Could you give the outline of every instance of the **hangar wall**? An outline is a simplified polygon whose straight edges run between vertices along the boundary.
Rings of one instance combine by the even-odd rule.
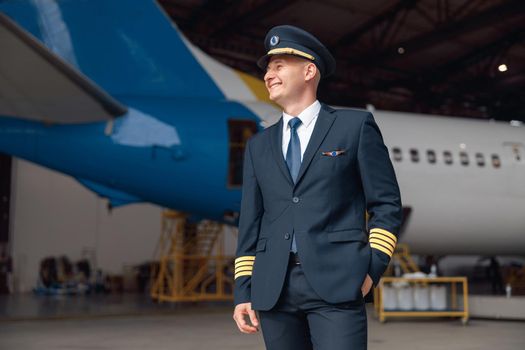
[[[18,292],[30,291],[36,284],[39,266],[41,259],[48,256],[67,256],[74,262],[78,260],[87,252],[94,253],[98,267],[109,273],[122,273],[124,265],[136,265],[154,258],[155,250],[160,234],[162,208],[151,204],[135,204],[114,209],[110,214],[106,208],[107,202],[86,189],[72,178],[28,162],[13,158],[12,176],[10,241],[12,254],[14,261],[14,290]]]

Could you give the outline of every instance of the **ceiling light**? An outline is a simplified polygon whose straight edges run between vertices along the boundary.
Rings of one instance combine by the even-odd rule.
[[[507,71],[508,68],[507,68],[506,64],[501,64],[498,66],[498,70],[501,72],[503,72]]]
[[[405,53],[405,49],[403,47],[399,47],[397,50],[398,54],[403,54]]]

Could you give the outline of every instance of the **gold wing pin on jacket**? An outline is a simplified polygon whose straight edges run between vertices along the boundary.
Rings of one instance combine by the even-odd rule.
[[[322,152],[320,153],[324,156],[328,156],[333,157],[341,155],[345,153],[345,150],[335,150],[331,151]]]

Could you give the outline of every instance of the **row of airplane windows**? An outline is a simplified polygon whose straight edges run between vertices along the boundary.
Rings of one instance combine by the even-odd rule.
[[[401,148],[395,146],[392,150],[393,161],[397,162],[401,162],[403,159],[403,154]],[[464,166],[469,166],[470,162],[468,153],[464,151],[459,151],[459,158],[460,164]],[[437,163],[437,155],[436,151],[432,150],[427,150],[426,155],[428,163],[433,164]],[[484,153],[477,152],[475,155],[475,160],[476,164],[480,167],[484,167],[486,165]],[[419,150],[412,148],[409,151],[411,161],[415,163],[420,162],[420,155]],[[449,165],[453,165],[453,155],[451,151],[443,151],[443,159],[445,164]],[[493,168],[501,168],[501,161],[499,155],[493,153],[490,157]]]

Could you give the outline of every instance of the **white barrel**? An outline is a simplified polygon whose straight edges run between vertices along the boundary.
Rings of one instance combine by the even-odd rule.
[[[384,310],[394,310],[398,308],[397,299],[397,295],[396,288],[395,288],[391,286],[384,285],[382,289],[383,306]]]
[[[415,286],[414,287],[414,308],[417,310],[429,310],[430,308],[430,288],[427,286],[421,286],[417,285]]]
[[[430,289],[431,305],[431,309],[434,310],[445,310],[447,307],[447,297],[446,293],[447,291],[445,286],[443,285],[432,285]]]
[[[404,286],[406,287],[401,287],[397,289],[397,299],[398,309],[403,310],[414,310],[413,292],[412,288],[409,286]]]

